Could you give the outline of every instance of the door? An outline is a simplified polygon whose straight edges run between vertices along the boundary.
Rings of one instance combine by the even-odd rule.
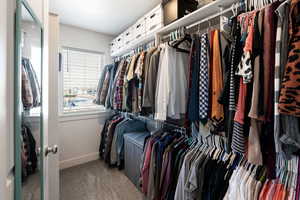
[[[43,182],[44,165],[43,136],[43,83],[43,58],[43,26],[29,5],[26,0],[16,0],[15,41],[15,57],[14,80],[14,148],[15,165],[14,170],[15,175],[14,200],[43,199],[44,191]]]
[[[55,137],[55,123],[51,118],[50,112],[51,107],[50,90],[48,86],[49,75],[51,67],[44,63],[45,54],[49,52],[44,49],[44,38],[48,39],[48,34],[45,38],[43,25],[39,20],[26,0],[16,0],[15,35],[15,56],[14,79],[14,159],[15,163],[14,172],[15,177],[14,200],[59,200],[58,179],[58,156],[56,155],[58,151],[57,142],[57,137]]]
[[[48,58],[49,62],[48,73],[44,75],[48,77],[48,83],[49,87],[47,92],[48,96],[46,99],[48,99],[48,132],[46,139],[49,147],[57,147],[57,144],[59,144],[58,125],[58,97],[57,93],[58,89],[58,74],[60,66],[59,53],[59,17],[55,14],[49,14],[48,38],[49,43],[48,50]],[[45,159],[45,166],[47,166],[45,170],[45,190],[46,188],[45,200],[59,200],[59,148],[57,154],[49,154]]]

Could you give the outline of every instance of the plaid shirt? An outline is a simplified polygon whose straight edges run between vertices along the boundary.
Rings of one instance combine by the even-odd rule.
[[[127,62],[125,61],[123,61],[120,71],[116,84],[116,88],[114,96],[114,109],[120,110],[122,109],[123,95],[124,80],[127,67]]]
[[[109,71],[107,71],[105,77],[100,95],[100,105],[104,105],[106,100],[106,97],[108,92],[110,80],[110,75]]]
[[[146,52],[142,52],[139,57],[136,68],[135,72],[138,82],[137,93],[138,91],[138,112],[141,112],[142,110],[143,92],[143,86],[144,72],[145,60]]]
[[[22,65],[22,83],[22,100],[24,108],[27,109],[31,108],[33,105],[33,96],[30,81],[26,70],[24,64],[23,66],[23,62]]]

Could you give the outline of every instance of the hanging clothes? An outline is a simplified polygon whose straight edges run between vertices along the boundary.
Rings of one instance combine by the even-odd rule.
[[[221,123],[224,118],[224,111],[223,107],[219,102],[218,100],[220,96],[223,89],[223,81],[222,83],[223,78],[221,61],[220,46],[219,34],[220,34],[218,30],[216,30],[211,32],[212,39],[211,54],[210,75],[212,78],[210,79],[211,83],[211,92],[210,90],[211,98],[211,113],[210,118],[215,122],[218,124]]]
[[[21,151],[22,171],[22,181],[24,182],[30,175],[34,174],[37,168],[38,161],[37,159],[36,146],[36,142],[29,127],[25,125],[22,125],[22,135],[20,135],[22,143],[21,144]]]
[[[186,114],[187,103],[188,99],[188,70],[187,66],[188,60],[188,54],[178,51],[174,48],[170,47],[169,45],[165,45],[162,53],[161,60],[158,73],[158,80],[156,90],[156,98],[155,109],[156,107],[155,118],[157,120],[166,120],[168,116],[169,118],[179,119],[183,117],[181,116]]]
[[[24,109],[27,110],[31,109],[31,108],[40,106],[41,100],[41,93],[40,86],[36,73],[32,65],[30,60],[27,58],[22,58],[21,72],[22,76],[22,101]]]
[[[189,93],[188,108],[187,113],[188,111],[188,118],[191,122],[198,121],[199,121],[199,81],[200,61],[200,39],[198,35],[194,35],[191,47],[190,54],[190,73],[191,75]]]
[[[159,47],[148,49],[121,60],[115,77],[109,80],[111,97],[114,109],[152,117],[159,121],[174,121],[179,124],[183,120],[188,131],[194,137],[189,139],[171,130],[160,129],[154,132],[145,142],[141,174],[141,189],[147,199],[291,199],[295,199],[299,188],[298,172],[289,170],[291,164],[283,167],[276,162],[280,156],[287,163],[293,160],[299,150],[300,119],[297,115],[297,58],[297,42],[299,0],[289,0],[285,2],[277,1],[256,10],[243,13],[243,9],[229,20],[226,30],[212,30],[207,33],[197,33],[190,37],[192,43],[182,43],[180,47],[173,45],[180,40],[163,43]],[[122,165],[122,151],[123,125],[135,126],[132,119],[123,119],[119,115],[104,127],[104,135],[101,144],[103,156],[109,158],[108,163]],[[210,136],[220,138],[222,148],[215,147],[219,140],[209,140]],[[108,76],[104,76],[103,83]],[[193,139],[198,138],[198,143]]]
[[[137,93],[138,97],[137,102],[137,111],[138,113],[142,112],[142,107],[143,95],[144,81],[145,77],[145,73],[144,69],[146,65],[146,61],[145,61],[147,53],[143,51],[140,55],[138,61],[137,60],[137,65],[135,71],[135,75],[137,78]]]
[[[161,49],[159,48],[155,49],[157,50],[153,49],[152,51],[148,52],[147,56],[149,57],[149,65],[146,73],[144,86],[143,99],[143,108],[147,110],[146,113],[154,113],[155,111],[155,98],[156,90],[157,76],[160,58],[160,53]]]
[[[127,69],[125,77],[125,81],[124,85],[125,91],[124,96],[126,104],[125,108],[126,108],[125,110],[129,112],[132,112],[133,106],[133,102],[137,101],[135,100],[136,96],[134,96],[135,86],[134,74],[133,74],[137,61],[139,57],[139,53],[138,55],[134,55],[131,59],[130,63]]]
[[[113,108],[117,110],[122,110],[123,96],[123,92],[124,82],[125,74],[127,66],[127,63],[124,59],[123,63],[121,60],[121,65],[120,65],[116,76],[113,100]]]
[[[96,94],[96,98],[92,101],[96,104],[100,105],[100,98],[102,90],[104,85],[103,84],[106,77],[106,76],[108,69],[108,65],[106,65],[103,70],[100,76],[100,78],[98,84]]]
[[[298,18],[300,12],[299,7],[300,2],[297,0],[292,0],[290,9],[289,18],[289,46],[290,48],[288,52],[288,60],[287,65],[285,69],[284,76],[282,83],[282,87],[280,92],[279,105],[279,112],[283,114],[291,115],[293,116],[300,117],[300,94],[299,89],[300,85],[299,64],[300,59],[299,57],[300,41],[299,43],[300,30],[300,26]]]
[[[28,109],[32,107],[33,103],[33,96],[30,82],[28,74],[25,68],[25,65],[22,65],[22,70],[21,68],[22,76],[22,102],[25,109]]]
[[[287,16],[289,12],[290,2],[291,1],[287,1],[280,5],[275,12],[276,12],[278,19],[277,26],[276,43],[275,66],[274,92],[275,93],[274,98],[274,136],[276,152],[277,153],[284,155],[290,159],[291,153],[287,153],[292,150],[287,151],[285,145],[280,140],[281,135],[283,135],[282,127],[280,120],[286,117],[279,114],[279,109],[278,105],[279,101],[280,85],[282,81],[284,69],[287,62],[288,38],[288,18]]]
[[[112,116],[111,118],[106,121],[100,135],[101,135],[99,150],[99,157],[105,161],[110,166],[118,166],[121,170],[124,166],[124,135],[127,133],[143,133],[148,132],[147,128],[145,123],[139,120],[127,118],[117,114]]]
[[[41,101],[40,86],[36,73],[32,65],[32,64],[29,59],[23,58],[22,61],[23,64],[24,62],[24,65],[27,71],[29,78],[32,92],[33,98],[33,107],[37,107],[40,106]]]
[[[142,192],[146,195],[146,199],[178,199],[182,200],[187,199],[222,199],[226,193],[231,175],[240,158],[234,155],[226,156],[222,150],[212,148],[201,142],[197,142],[191,138],[188,139],[184,138],[177,134],[171,132],[164,132],[163,130],[159,130],[152,135],[146,142],[144,148],[144,160],[141,167],[141,174]],[[208,173],[212,171],[217,173]]]

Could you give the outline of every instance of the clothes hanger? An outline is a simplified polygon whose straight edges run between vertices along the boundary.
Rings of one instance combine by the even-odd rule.
[[[248,12],[250,12],[252,8],[251,5],[252,7],[252,0],[249,0],[248,7]]]
[[[247,169],[248,162],[246,158],[244,161],[244,163],[243,167]]]
[[[190,53],[190,51],[180,48],[179,45],[186,41],[190,43],[192,42],[192,40],[190,36],[190,35],[183,33],[182,32],[183,36],[181,38],[179,33],[178,35],[177,33],[177,40],[173,43],[175,44],[171,44],[172,47],[180,51],[181,52]]]
[[[216,142],[218,147],[217,147],[219,152],[218,153],[217,157],[219,161],[220,160],[223,160],[224,158],[223,159],[223,154],[224,150],[221,144],[221,140],[218,136],[218,138],[215,137],[215,142]]]
[[[254,172],[254,177],[257,181],[259,179],[259,175],[260,175],[262,168],[261,170],[261,166],[257,165],[257,167],[255,171]]]
[[[249,169],[250,167],[249,171],[250,169],[251,174],[256,172],[254,171],[257,169],[257,165],[251,163]]]
[[[207,33],[208,35],[211,30],[211,25],[212,27],[211,22],[209,19],[208,22],[208,23]]]
[[[258,7],[259,1],[255,0],[253,0],[253,8],[254,10],[258,10],[259,8]]]
[[[229,158],[230,158],[228,154],[226,153],[224,149],[221,149],[220,158],[223,162],[227,162],[226,161],[230,162]]]
[[[197,29],[197,34],[201,35],[200,34],[200,28],[201,24],[198,24]]]
[[[215,143],[215,135],[211,135],[213,136],[210,138],[212,146],[213,146],[214,150],[214,154],[213,155],[217,154],[218,150],[218,149]]]
[[[252,165],[251,163],[247,161],[246,164],[246,170],[249,171],[250,171],[250,169]]]
[[[267,179],[266,174],[267,170],[264,166],[262,170],[261,169],[261,174],[259,178],[259,181],[263,183],[264,181],[265,183],[266,177]]]
[[[291,184],[291,182],[293,179],[293,172],[289,171],[288,173],[287,171],[287,176],[286,181],[287,182],[283,183],[285,188],[289,188]]]
[[[228,168],[233,165],[235,160],[239,158],[238,157],[237,154],[235,154],[231,152],[230,152],[228,156],[229,161],[230,160],[228,164],[228,167],[226,168]]]
[[[286,185],[284,184],[286,183],[288,178],[288,174],[289,172],[288,171],[284,171],[283,173],[282,184]]]
[[[237,165],[240,166],[242,166],[242,164],[244,160],[244,156],[241,156],[239,161]],[[236,154],[237,154],[237,153],[236,152]]]
[[[231,10],[233,14],[233,16],[236,16],[237,15],[236,8],[235,8],[237,3],[234,3],[233,5],[232,3]]]
[[[218,139],[215,135],[213,138],[213,142],[215,149],[216,147],[215,156],[215,160],[220,160],[221,149],[219,147],[218,142],[215,142],[219,140]]]

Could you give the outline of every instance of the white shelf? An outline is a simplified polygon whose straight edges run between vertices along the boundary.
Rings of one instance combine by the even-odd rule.
[[[193,12],[185,16],[166,26],[158,30],[157,34],[162,35],[166,34],[172,31],[177,29],[179,27],[184,27],[192,24],[198,21],[199,21],[216,14],[220,11],[220,7],[223,7],[223,9],[229,8],[232,4],[238,2],[238,0],[217,0],[213,2],[204,6]]]
[[[150,34],[149,34],[144,37],[137,40],[131,44],[126,47],[128,48],[123,48],[111,54],[112,57],[122,56],[123,55],[138,47],[140,45],[141,45],[145,44],[153,40],[155,40],[155,35],[156,33],[154,32]]]
[[[117,51],[110,55],[113,57],[124,55],[124,54],[129,52],[137,47],[150,41],[155,39],[156,34],[160,35],[164,35],[169,33],[174,30],[175,30],[180,27],[184,27],[192,24],[196,22],[212,16],[217,14],[217,13],[221,12],[220,10],[221,6],[224,10],[228,8],[233,4],[239,1],[240,0],[216,0],[211,3],[206,5],[191,13],[179,19],[168,25],[163,27],[157,31],[146,36],[136,41],[132,44],[130,45],[126,48],[121,49]]]

